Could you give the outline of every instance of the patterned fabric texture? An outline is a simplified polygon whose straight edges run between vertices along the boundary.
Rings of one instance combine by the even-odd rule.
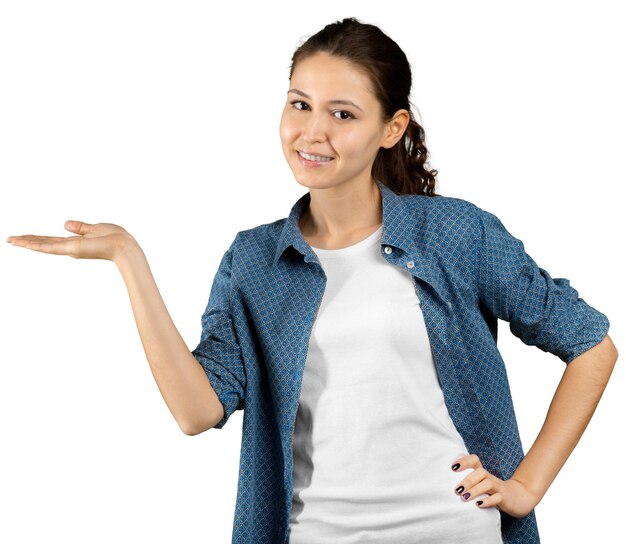
[[[524,342],[556,355],[566,364],[604,339],[610,325],[607,317],[587,304],[565,278],[553,278],[526,253],[522,242],[509,234],[497,217],[464,200],[440,196],[398,195],[377,180],[382,197],[383,229],[380,252],[390,265],[404,268],[413,276],[448,412],[470,453],[477,454],[486,470],[502,479],[509,479],[524,456],[504,363],[496,345],[498,319],[509,322],[511,332]],[[232,543],[288,544],[292,492],[292,438],[310,335],[327,281],[318,258],[300,232],[298,220],[311,201],[308,191],[294,204],[287,218],[238,232],[219,263],[202,320],[201,339],[193,354],[203,367],[224,408],[225,416],[215,427],[221,429],[235,410],[244,409],[239,475]],[[534,510],[521,519],[501,512],[503,541],[509,544],[534,544],[540,542]]]

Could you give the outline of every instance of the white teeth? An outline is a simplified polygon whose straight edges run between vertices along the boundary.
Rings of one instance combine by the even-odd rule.
[[[315,155],[310,154],[299,151],[298,153],[304,158],[311,161],[326,162],[327,162],[333,159],[329,157],[327,157]]]

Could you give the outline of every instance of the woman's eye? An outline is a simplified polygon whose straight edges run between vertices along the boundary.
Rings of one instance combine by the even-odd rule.
[[[295,101],[291,103],[296,109],[300,110],[304,110],[308,109],[308,104],[302,101]]]
[[[342,120],[352,119],[353,118],[352,114],[346,111],[338,111],[333,113],[334,116],[339,119]]]

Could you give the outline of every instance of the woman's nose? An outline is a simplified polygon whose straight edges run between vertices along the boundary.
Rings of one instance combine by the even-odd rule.
[[[311,143],[325,141],[327,137],[327,129],[325,120],[322,113],[312,112],[308,117],[307,121],[303,129],[303,139],[307,142]]]

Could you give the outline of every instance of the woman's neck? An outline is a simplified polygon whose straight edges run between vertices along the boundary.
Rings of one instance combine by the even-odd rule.
[[[349,188],[337,187],[322,189],[310,189],[311,198],[309,207],[302,215],[299,222],[299,226],[304,238],[315,246],[328,248],[341,247],[354,243],[374,232],[382,223],[382,198],[376,182],[372,178],[371,183]]]

